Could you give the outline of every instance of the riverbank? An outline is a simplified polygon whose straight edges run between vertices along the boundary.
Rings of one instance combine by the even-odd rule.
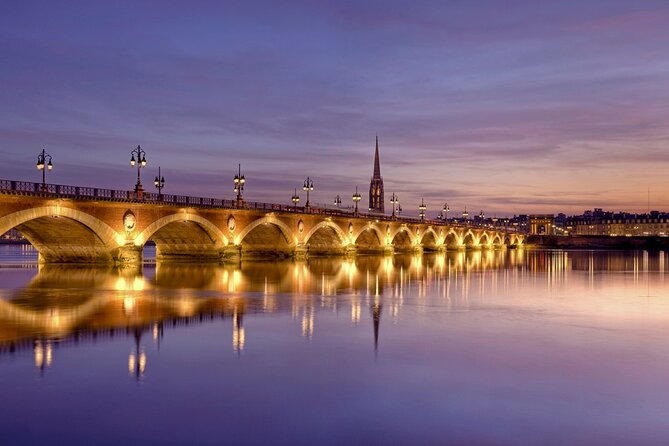
[[[30,243],[26,240],[4,239],[0,239],[0,245],[26,245]]]
[[[648,236],[644,237],[606,236],[530,236],[527,240],[528,247],[555,249],[609,249],[632,250],[660,250],[669,249],[669,237]]]

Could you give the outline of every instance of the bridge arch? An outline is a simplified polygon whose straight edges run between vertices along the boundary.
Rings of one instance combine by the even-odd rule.
[[[341,228],[336,224],[327,220],[319,223],[312,228],[304,237],[304,242],[309,248],[309,253],[335,253],[348,244],[348,238]]]
[[[421,244],[425,251],[433,251],[437,250],[440,244],[440,238],[433,228],[428,228],[422,233]]]
[[[454,229],[450,229],[446,235],[444,240],[444,244],[446,248],[451,250],[455,250],[459,249],[462,245],[462,240],[460,236]]]
[[[228,244],[228,239],[218,227],[210,221],[198,215],[189,213],[176,213],[159,219],[145,228],[134,240],[135,246],[143,246],[149,240],[153,240],[156,245],[156,258],[163,260],[197,260],[208,259],[215,260],[219,258],[221,249]]]
[[[474,233],[470,230],[469,230],[463,235],[462,240],[462,245],[466,247],[467,248],[473,248],[478,246],[478,242],[477,238]]]
[[[394,250],[399,252],[412,250],[413,248],[418,242],[417,238],[415,234],[409,227],[405,226],[400,226],[390,237],[391,243],[393,246]]]
[[[353,239],[355,242],[356,248],[359,253],[364,253],[367,251],[378,251],[383,249],[384,245],[385,236],[381,230],[376,225],[368,224],[361,228],[358,232],[354,234]]]
[[[228,239],[218,227],[208,220],[198,215],[187,213],[177,213],[159,219],[148,226],[139,234],[135,237],[134,244],[137,246],[142,246],[156,233],[168,225],[175,223],[191,222],[195,223],[211,237],[213,243],[217,246],[224,246],[228,244]]]
[[[478,244],[482,247],[487,248],[491,247],[492,241],[491,237],[489,236],[487,232],[483,231],[479,236],[478,240]]]
[[[73,208],[61,206],[44,206],[36,208],[18,211],[0,218],[0,235],[12,229],[16,229],[39,251],[42,260],[52,262],[112,262],[112,251],[124,243],[124,236],[96,217]]]
[[[271,215],[267,215],[248,224],[235,238],[235,245],[241,246],[243,252],[250,256],[278,256],[282,257],[292,255],[293,248],[297,244],[297,240],[292,230],[282,221]]]

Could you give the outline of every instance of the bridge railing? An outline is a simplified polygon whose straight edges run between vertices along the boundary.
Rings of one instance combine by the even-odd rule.
[[[486,228],[476,224],[465,224],[458,222],[435,219],[421,219],[416,217],[402,216],[393,216],[382,214],[356,212],[351,208],[343,208],[329,207],[324,205],[307,207],[263,202],[246,201],[239,203],[235,200],[230,200],[205,197],[196,197],[183,195],[161,194],[150,192],[143,192],[140,199],[135,191],[109,189],[80,186],[62,185],[0,179],[0,192],[60,198],[149,203],[166,204],[212,208],[243,209],[313,214],[340,217],[357,217],[369,220],[408,223],[424,223],[437,226],[446,225],[451,227],[472,228]],[[517,232],[517,228],[509,227],[495,227],[487,229],[495,229],[510,232]]]

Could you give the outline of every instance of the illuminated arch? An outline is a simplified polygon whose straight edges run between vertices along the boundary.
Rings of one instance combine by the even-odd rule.
[[[380,245],[383,246],[384,244],[385,236],[381,230],[377,226],[372,224],[368,224],[361,228],[358,232],[354,234],[353,239],[357,245],[359,237],[366,231],[371,230],[377,235]]]
[[[407,233],[411,242],[412,245],[416,245],[418,242],[417,238],[414,231],[413,231],[407,226],[401,226],[393,232],[389,238],[391,242],[392,243],[396,236],[403,231]]]
[[[466,247],[473,247],[477,246],[478,242],[478,239],[474,233],[470,230],[469,230],[462,236],[461,241],[461,245],[462,245]]]
[[[220,247],[228,244],[228,239],[219,228],[210,221],[198,215],[189,213],[177,213],[159,219],[148,226],[138,235],[135,237],[134,244],[137,246],[142,246],[157,232],[169,224],[181,222],[191,222],[195,223],[205,231],[212,240],[215,246]]]
[[[421,238],[421,242],[428,233],[432,233],[433,237],[434,235],[435,243],[438,245],[443,243],[443,239],[442,238],[432,227],[429,227],[422,233]]]
[[[463,243],[463,239],[459,233],[455,230],[451,228],[447,233],[444,238],[443,243],[447,248],[454,249],[459,249]]]
[[[490,246],[492,244],[492,240],[490,236],[489,236],[487,232],[483,231],[479,236],[477,243],[481,246],[486,247]]]
[[[333,229],[337,236],[341,245],[348,245],[348,238],[341,228],[336,224],[330,221],[326,221],[321,222],[316,225],[304,236],[305,244],[309,244],[309,242],[313,235],[319,230],[325,228],[329,228]]]
[[[83,225],[98,237],[105,247],[110,249],[119,247],[124,244],[125,240],[124,235],[117,233],[111,226],[91,215],[72,208],[60,206],[45,206],[36,208],[19,211],[0,218],[0,234],[3,234],[11,229],[36,219],[46,217],[61,217],[73,220]]]
[[[249,233],[260,225],[271,224],[277,227],[281,232],[285,238],[288,245],[292,246],[296,244],[294,233],[292,231],[285,223],[273,216],[266,216],[249,223],[235,238],[235,245],[241,244]]]
[[[420,241],[424,248],[433,249],[437,249],[437,247],[443,244],[443,240],[441,238],[433,228],[428,228],[422,233]],[[425,246],[426,239],[430,234],[434,241],[434,245]]]

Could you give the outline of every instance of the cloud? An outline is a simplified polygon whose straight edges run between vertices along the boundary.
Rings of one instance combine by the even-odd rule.
[[[259,200],[280,201],[308,175],[317,180],[319,201],[330,202],[336,193],[347,197],[357,184],[365,192],[371,171],[374,134],[380,134],[382,167],[387,191],[394,190],[409,204],[427,198],[434,209],[448,201],[452,208],[479,207],[502,213],[553,212],[576,206],[638,207],[634,198],[650,184],[656,191],[669,187],[663,167],[669,131],[669,63],[665,57],[669,9],[662,2],[570,1],[549,4],[518,0],[501,3],[477,1],[465,2],[346,1],[290,2],[279,8],[272,2],[197,3],[171,2],[122,2],[111,4],[74,3],[66,5],[13,3],[0,18],[0,139],[0,177],[33,176],[33,157],[46,146],[58,163],[52,177],[62,183],[98,183],[107,187],[128,186],[126,166],[130,150],[139,143],[148,151],[151,169],[160,165],[169,173],[172,192],[199,195],[228,194],[229,178],[239,162],[248,173],[249,193]],[[659,197],[658,205],[669,207],[669,201]]]

